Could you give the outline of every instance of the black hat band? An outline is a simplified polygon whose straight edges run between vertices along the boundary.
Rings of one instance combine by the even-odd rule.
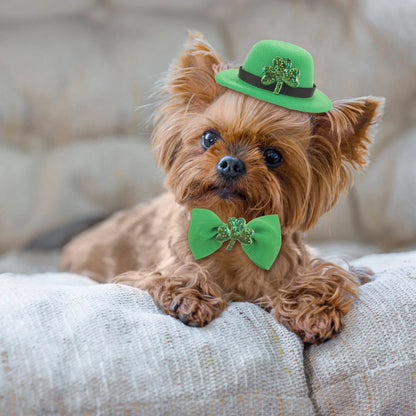
[[[316,88],[315,83],[312,88],[308,88],[298,87],[294,88],[284,83],[283,84],[279,93],[285,95],[293,97],[302,98],[309,98],[313,96]],[[246,71],[240,66],[238,76],[241,80],[251,85],[265,90],[274,91],[276,83],[269,85],[264,85],[261,81],[261,77],[255,75],[251,73]]]

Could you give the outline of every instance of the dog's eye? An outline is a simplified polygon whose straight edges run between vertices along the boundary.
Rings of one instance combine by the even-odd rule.
[[[274,148],[265,148],[263,152],[264,159],[267,166],[273,168],[280,166],[283,162],[283,158],[282,154],[276,149]]]
[[[221,139],[220,135],[217,131],[213,130],[208,130],[203,133],[203,134],[201,138],[201,143],[202,147],[206,150],[210,147],[219,139]]]

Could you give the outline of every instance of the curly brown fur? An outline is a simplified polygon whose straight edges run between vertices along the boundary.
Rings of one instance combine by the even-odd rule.
[[[216,73],[227,66],[199,34],[192,34],[176,65],[171,67],[165,89],[166,100],[157,113],[153,139],[154,149],[158,162],[166,171],[168,192],[157,199],[118,214],[80,235],[65,248],[61,268],[88,275],[99,281],[116,281],[149,291],[165,312],[191,326],[203,326],[222,313],[228,302],[235,300],[254,302],[267,309],[273,309],[277,320],[299,335],[304,342],[319,343],[336,335],[342,327],[344,318],[357,294],[358,280],[354,275],[338,266],[313,258],[303,240],[302,233],[312,227],[324,213],[331,209],[339,197],[351,184],[353,169],[362,169],[366,165],[371,126],[378,120],[384,100],[373,97],[335,101],[333,110],[320,114],[310,114],[286,109],[219,86],[214,79]],[[282,249],[268,272],[255,266],[237,245],[230,252],[223,247],[209,257],[195,261],[189,249],[187,238],[192,208],[207,208],[212,210],[225,222],[230,216],[243,217],[248,221],[261,215],[279,214],[282,228]],[[221,179],[216,170],[217,163],[225,155],[239,156],[247,168],[245,173],[230,183]],[[284,163],[274,169],[265,165],[262,149],[273,146],[283,154]],[[222,138],[206,151],[200,146],[201,135],[210,128],[218,131]]]

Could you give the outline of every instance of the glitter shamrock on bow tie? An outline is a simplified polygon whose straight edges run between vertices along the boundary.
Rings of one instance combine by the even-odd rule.
[[[276,86],[272,94],[279,94],[281,90],[283,83],[285,83],[291,87],[297,88],[300,83],[298,77],[300,74],[300,70],[292,67],[291,59],[287,58],[275,57],[272,62],[272,66],[268,65],[263,67],[263,75],[261,79],[261,83],[265,85],[270,85],[276,82]]]
[[[250,245],[253,241],[252,237],[254,234],[254,230],[245,226],[246,222],[244,218],[239,218],[231,217],[226,224],[222,225],[218,227],[218,233],[216,237],[216,241],[222,242],[230,240],[230,242],[227,247],[227,250],[231,250],[234,245],[236,241],[238,241],[243,244]]]

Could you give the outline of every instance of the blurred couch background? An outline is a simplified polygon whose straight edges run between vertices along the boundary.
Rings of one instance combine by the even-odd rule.
[[[377,95],[387,97],[385,113],[371,150],[371,163],[365,175],[357,177],[353,189],[310,234],[310,240],[326,254],[337,250],[352,258],[370,252],[400,250],[416,247],[416,11],[415,1],[361,0],[175,0],[37,0],[1,0],[0,8],[0,271],[42,271],[56,268],[59,251],[51,250],[42,253],[32,249],[51,246],[71,227],[76,227],[156,195],[163,189],[163,173],[156,167],[151,155],[148,122],[153,108],[151,94],[166,72],[170,63],[179,53],[190,29],[201,31],[223,58],[239,66],[254,43],[262,39],[276,39],[298,44],[312,53],[315,63],[315,83],[331,98]]]

